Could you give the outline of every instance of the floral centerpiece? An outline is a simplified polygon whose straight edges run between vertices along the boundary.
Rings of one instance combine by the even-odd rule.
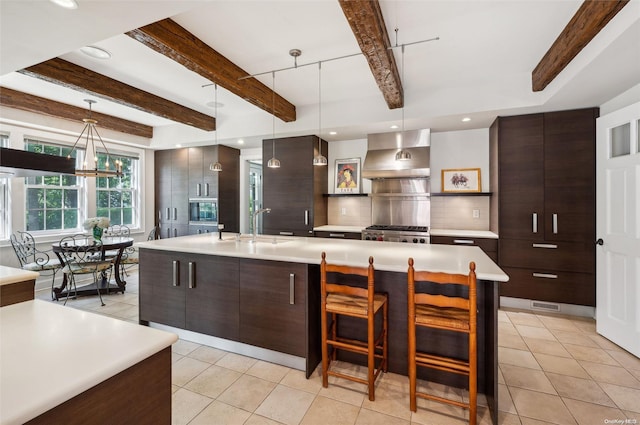
[[[91,230],[94,238],[99,241],[101,240],[104,229],[108,228],[110,225],[110,219],[107,217],[92,217],[94,218],[89,218],[84,222],[83,226],[87,231]]]

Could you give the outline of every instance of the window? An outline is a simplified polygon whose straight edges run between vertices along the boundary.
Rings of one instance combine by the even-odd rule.
[[[9,236],[9,216],[10,218],[9,209],[9,204],[8,200],[9,196],[9,178],[0,174],[0,239],[7,239]],[[7,147],[8,143],[8,135],[4,134],[0,134],[0,147]]]
[[[120,224],[135,227],[139,227],[139,188],[138,177],[139,159],[128,156],[110,154],[109,162],[112,169],[116,160],[122,161],[123,176],[119,178],[117,177],[98,177],[96,180],[96,208],[97,216],[104,217],[109,217],[111,224]],[[98,153],[98,158],[100,163],[104,163],[107,159],[107,155],[103,153]]]
[[[60,175],[25,177],[25,184],[26,204],[25,211],[25,224],[26,230],[31,232],[73,229],[80,229],[81,205],[83,186],[82,178],[71,175]],[[34,140],[25,139],[25,150],[32,152],[61,156],[69,155],[71,148]]]

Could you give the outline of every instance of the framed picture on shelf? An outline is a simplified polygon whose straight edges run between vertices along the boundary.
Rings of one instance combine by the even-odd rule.
[[[462,169],[442,169],[441,175],[442,189],[442,193],[454,193],[477,192],[481,192],[481,168],[464,168]]]
[[[361,170],[360,165],[360,158],[352,158],[350,159],[337,159],[335,163],[335,193],[353,193],[355,194],[360,193],[361,187],[361,181],[360,174]]]

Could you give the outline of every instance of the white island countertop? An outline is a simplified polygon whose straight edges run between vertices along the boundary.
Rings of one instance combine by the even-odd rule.
[[[24,270],[17,268],[9,267],[0,265],[0,285],[4,285],[16,283],[31,280],[36,280],[39,276],[38,272]]]
[[[57,406],[173,344],[178,338],[174,334],[40,300],[31,300],[0,308],[0,368],[2,376],[0,387],[0,423],[4,425],[24,423]],[[122,406],[113,408],[128,408]]]
[[[199,254],[312,264],[320,264],[322,251],[327,252],[327,261],[331,263],[356,266],[367,266],[369,256],[374,256],[374,267],[379,270],[406,273],[410,256],[414,258],[416,270],[424,270],[468,274],[470,261],[476,262],[476,272],[478,279],[505,282],[510,278],[478,247],[470,246],[416,244],[320,238],[271,236],[259,235],[257,243],[250,243],[251,235],[243,235],[240,241],[236,240],[235,234],[223,233],[223,240],[218,240],[218,233],[187,236],[136,243],[136,247]]]
[[[477,238],[498,239],[499,235],[491,231],[485,230],[470,230],[448,229],[436,229],[432,228],[430,231],[431,236],[443,236],[458,237]]]

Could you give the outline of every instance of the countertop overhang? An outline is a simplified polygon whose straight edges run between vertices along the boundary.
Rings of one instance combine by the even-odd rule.
[[[4,285],[31,280],[36,280],[39,276],[38,272],[24,270],[22,269],[4,266],[0,266],[0,285]]]
[[[221,241],[216,233],[180,237],[136,243],[139,248],[210,255],[312,264],[320,264],[323,250],[327,255],[327,261],[336,264],[356,266],[367,266],[369,256],[374,256],[374,267],[378,270],[406,273],[410,256],[414,261],[416,270],[425,270],[452,273],[468,274],[470,261],[476,262],[476,272],[478,279],[500,282],[507,282],[509,278],[479,247],[471,246],[438,245],[432,244],[420,245],[390,242],[383,243],[372,241],[300,237],[288,237],[259,235],[257,243],[250,243],[250,235],[245,235],[237,242],[235,234],[223,233]]]

